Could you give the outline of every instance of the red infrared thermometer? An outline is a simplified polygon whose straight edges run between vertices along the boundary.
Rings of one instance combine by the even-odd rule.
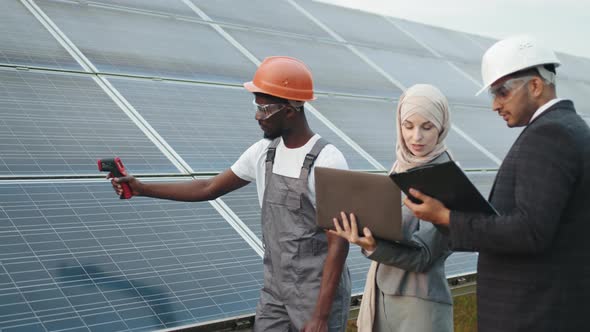
[[[116,158],[100,159],[97,162],[99,171],[110,172],[110,176],[118,178],[122,177],[127,176],[127,172],[120,158],[118,157],[114,157]],[[124,192],[120,195],[120,199],[130,199],[133,195],[131,189],[127,183],[121,183],[122,188]]]

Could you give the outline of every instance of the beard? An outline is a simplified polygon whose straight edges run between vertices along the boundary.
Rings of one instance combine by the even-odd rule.
[[[274,132],[275,133],[270,133],[264,132],[263,134],[263,138],[271,140],[273,140],[281,136],[280,133]]]

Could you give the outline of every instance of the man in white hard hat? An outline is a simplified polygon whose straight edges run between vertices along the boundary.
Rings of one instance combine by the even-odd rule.
[[[509,127],[526,126],[506,156],[498,172],[489,199],[501,215],[496,216],[450,211],[439,201],[414,190],[412,194],[422,200],[423,204],[415,204],[406,199],[404,203],[420,218],[449,229],[452,249],[466,251],[479,251],[477,292],[478,306],[478,332],[495,331],[588,331],[590,307],[590,207],[590,129],[584,120],[577,114],[572,101],[556,98],[555,69],[560,63],[554,53],[530,36],[520,35],[497,42],[485,54],[482,61],[483,91],[488,89],[493,100],[493,108],[506,122]]]

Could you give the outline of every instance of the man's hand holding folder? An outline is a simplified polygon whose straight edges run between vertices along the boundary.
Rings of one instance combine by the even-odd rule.
[[[448,227],[450,222],[450,211],[443,203],[436,199],[422,193],[416,189],[410,188],[409,193],[414,197],[423,202],[421,203],[415,203],[408,197],[404,198],[403,203],[411,210],[412,210],[415,216],[422,220],[429,221],[436,225]]]

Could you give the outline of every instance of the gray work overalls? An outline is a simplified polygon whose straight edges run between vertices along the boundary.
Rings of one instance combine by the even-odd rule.
[[[299,178],[291,178],[272,173],[275,154],[280,137],[271,142],[267,153],[265,165],[265,188],[262,206],[262,216],[263,242],[265,247],[264,260],[264,284],[257,307],[254,331],[299,331],[310,318],[315,308],[319,292],[323,268],[327,253],[327,240],[325,232],[316,226],[315,209],[308,195],[308,175],[316,158],[327,142],[320,138],[306,157],[301,169]],[[348,269],[345,265],[332,305],[329,321],[329,331],[345,331],[349,307],[351,284]]]

